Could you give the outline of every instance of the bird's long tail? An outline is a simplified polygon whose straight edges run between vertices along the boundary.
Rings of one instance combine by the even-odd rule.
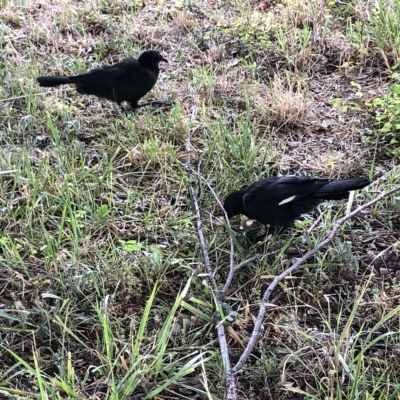
[[[358,178],[351,178],[335,180],[330,182],[312,194],[312,198],[313,197],[324,200],[335,200],[346,199],[348,196],[350,191],[364,188],[365,187],[370,184],[370,180],[364,177],[360,177]]]
[[[51,87],[60,85],[65,84],[72,83],[69,76],[44,76],[43,77],[39,77],[37,78],[38,82],[41,87]]]

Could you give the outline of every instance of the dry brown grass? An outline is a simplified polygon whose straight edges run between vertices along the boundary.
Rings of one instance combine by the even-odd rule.
[[[287,88],[281,78],[276,75],[271,83],[269,97],[271,104],[267,115],[272,124],[279,126],[286,124],[296,126],[301,126],[308,118],[313,108],[312,100],[305,98],[305,94],[300,90],[302,89],[293,90],[293,88]]]

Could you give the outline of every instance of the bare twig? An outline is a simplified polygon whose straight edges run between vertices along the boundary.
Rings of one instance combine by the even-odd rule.
[[[220,300],[223,301],[227,291],[230,287],[233,279],[234,274],[240,269],[247,265],[253,261],[259,258],[264,255],[259,254],[255,255],[248,259],[242,262],[236,266],[234,266],[234,244],[230,234],[230,265],[228,276],[221,292],[220,293]],[[224,214],[226,223],[230,233],[232,233],[229,219],[221,201],[216,193],[206,178],[189,166],[190,171],[193,173],[206,184],[210,192],[213,194],[214,198]],[[275,254],[275,252],[271,252],[266,255],[270,255]]]
[[[263,256],[267,256],[276,254],[279,251],[274,251],[269,253],[262,255],[264,254],[257,254],[235,266],[234,271],[235,272],[244,267],[250,263]]]
[[[219,299],[219,290],[215,280],[209,257],[207,244],[203,234],[201,218],[200,210],[196,193],[191,183],[189,181],[189,188],[192,200],[194,205],[196,217],[196,226],[197,232],[199,239],[200,245],[204,259],[205,267],[214,293]]]
[[[258,340],[266,310],[268,301],[273,291],[280,282],[287,276],[298,269],[300,265],[301,265],[307,260],[332,241],[340,227],[347,221],[362,211],[396,192],[400,191],[400,186],[393,189],[380,195],[373,200],[359,207],[349,214],[337,221],[326,238],[311,250],[298,260],[288,269],[274,279],[264,293],[261,303],[260,308],[253,330],[251,337],[242,355],[237,363],[232,370],[234,375],[238,374],[247,360]]]
[[[189,182],[189,187],[192,199],[194,204],[197,224],[197,232],[201,247],[208,276],[212,286],[214,295],[214,300],[216,304],[216,308],[215,315],[218,338],[221,352],[221,356],[225,366],[226,376],[227,400],[236,400],[236,385],[235,378],[232,372],[225,331],[223,320],[219,311],[222,306],[222,294],[218,288],[214,277],[209,258],[207,245],[203,234],[200,210],[196,194],[192,185]]]
[[[220,207],[224,214],[225,220],[228,227],[230,234],[232,231],[229,219],[227,214],[224,208],[222,203],[212,187],[206,179],[200,175],[200,176],[205,182],[208,188],[212,194],[213,194],[214,198]],[[228,278],[228,280],[231,273],[233,278],[234,263],[234,244],[231,236],[229,234],[230,248],[230,265]],[[222,292],[222,296],[225,296],[226,292],[225,286]]]
[[[226,224],[230,232],[232,232],[229,219],[224,208],[222,203],[218,196],[206,178],[203,177],[200,173],[189,166],[191,172],[193,173],[206,184],[209,190],[213,195],[213,196],[223,213],[224,213]],[[230,244],[230,264],[229,273],[228,277],[229,285],[225,285],[222,291],[221,296],[225,296],[226,291],[225,287],[227,286],[229,289],[233,276],[234,272],[234,244],[231,236],[229,236]]]
[[[323,214],[322,212],[318,217],[312,224],[308,229],[307,232],[309,233],[313,231],[314,229],[319,223],[322,220]]]
[[[197,231],[206,269],[213,291],[216,311],[215,312],[216,325],[222,360],[224,363],[226,375],[226,395],[227,400],[236,400],[236,380],[231,367],[224,325],[223,320],[219,311],[222,307],[222,301],[223,295],[217,286],[211,266],[206,241],[203,234],[200,210],[198,199],[189,177],[189,189],[195,210]],[[190,165],[190,149],[191,143],[189,130],[186,146],[188,157],[187,167],[185,167],[188,174],[193,171]],[[201,176],[198,172],[197,176]]]

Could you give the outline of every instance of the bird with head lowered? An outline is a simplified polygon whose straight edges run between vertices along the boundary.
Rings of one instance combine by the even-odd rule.
[[[43,76],[37,78],[40,86],[45,87],[51,87],[66,84],[75,84],[77,92],[81,94],[87,94],[96,96],[100,98],[105,98],[115,102],[121,106],[122,101],[128,101],[131,105],[133,110],[152,104],[159,104],[165,102],[157,101],[142,104],[138,104],[139,100],[151,90],[157,81],[159,73],[159,62],[168,62],[157,50],[147,50],[141,54],[137,60],[132,58],[110,65],[95,69],[85,73],[73,76]]]
[[[228,195],[224,203],[224,208],[229,218],[241,214],[269,226],[271,231],[281,230],[292,225],[294,221],[304,213],[310,212],[324,200],[338,200],[348,198],[349,192],[366,187],[370,182],[367,178],[361,177],[333,180],[308,176],[286,176],[284,177],[271,177],[257,181],[245,190],[236,191]]]

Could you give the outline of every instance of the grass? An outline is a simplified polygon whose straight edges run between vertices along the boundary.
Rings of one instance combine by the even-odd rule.
[[[384,141],[370,104],[381,105],[398,81],[395,75],[399,56],[398,1],[349,3],[288,1],[278,5],[265,2],[203,2],[201,7],[187,1],[69,1],[37,2],[6,0],[0,6],[0,102],[1,106],[0,143],[0,397],[20,399],[88,399],[169,398],[224,399],[224,371],[214,324],[213,294],[204,269],[188,185],[192,181],[200,198],[205,233],[218,284],[223,285],[229,264],[229,234],[217,217],[222,212],[204,182],[187,175],[184,166],[190,153],[191,165],[200,171],[221,199],[232,191],[270,174],[306,173],[334,178],[356,175],[368,175],[374,182],[354,197],[353,208],[400,183],[396,131],[390,133],[391,147]],[[239,399],[399,399],[399,261],[399,200],[394,195],[347,223],[335,241],[282,283],[265,318],[263,335],[238,380]],[[248,340],[261,297],[270,280],[289,266],[292,259],[316,245],[346,210],[346,203],[323,204],[315,214],[303,217],[287,235],[255,243],[245,232],[255,227],[248,222],[233,223],[236,263],[257,253],[278,250],[278,255],[257,260],[235,275],[224,312],[231,361],[236,362]],[[37,75],[77,73],[139,53],[155,47],[169,60],[148,98],[169,98],[175,103],[170,110],[142,110],[126,117],[112,103],[77,94],[72,88],[42,89],[35,82]],[[384,118],[385,106],[378,109],[380,121],[393,120],[393,113]],[[319,224],[307,230],[319,216]]]

